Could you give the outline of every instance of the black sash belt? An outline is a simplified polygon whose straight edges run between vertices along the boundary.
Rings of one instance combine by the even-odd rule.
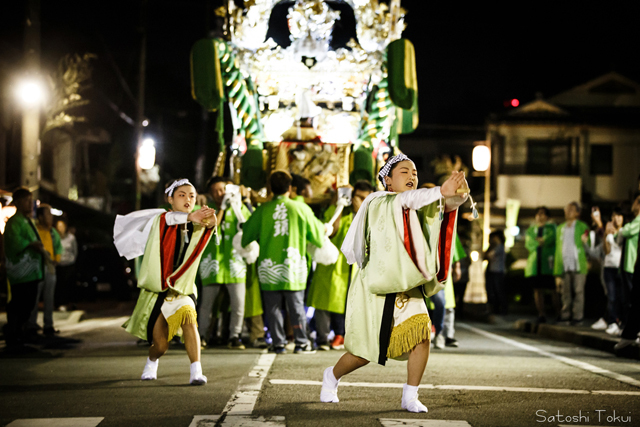
[[[396,295],[395,293],[386,294],[385,300],[380,332],[379,337],[379,354],[378,363],[384,366],[387,359],[387,353],[390,340],[390,336],[392,331],[393,315],[395,303]]]

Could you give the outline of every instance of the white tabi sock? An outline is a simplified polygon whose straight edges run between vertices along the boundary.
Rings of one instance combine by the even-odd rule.
[[[201,364],[198,360],[198,362],[193,362],[190,366],[190,384],[195,385],[203,385],[207,383],[207,377],[203,375],[202,370]]]
[[[156,380],[157,378],[157,373],[159,358],[152,362],[148,357],[144,368],[143,373],[141,377],[141,380]]]
[[[418,386],[412,386],[407,384],[403,384],[403,393],[401,405],[402,409],[406,409],[407,411],[416,413],[423,412],[428,412],[427,407],[421,403],[418,399]]]
[[[321,402],[328,403],[335,403],[339,402],[337,394],[337,390],[340,380],[336,379],[333,370],[333,366],[325,369],[323,376],[323,381],[320,398]]]

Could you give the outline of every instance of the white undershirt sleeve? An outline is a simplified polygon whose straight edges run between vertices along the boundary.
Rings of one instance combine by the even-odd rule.
[[[125,257],[130,260],[139,256],[143,255],[147,240],[155,217],[165,212],[165,209],[148,209],[134,212],[124,216],[117,215],[114,226],[114,244],[120,255]]]
[[[417,210],[439,200],[442,196],[440,187],[420,189],[402,192],[397,196],[400,198],[400,202],[403,208]]]
[[[187,219],[189,214],[185,212],[167,212],[166,216],[165,217],[167,225],[170,226],[181,224],[184,224],[188,222]]]

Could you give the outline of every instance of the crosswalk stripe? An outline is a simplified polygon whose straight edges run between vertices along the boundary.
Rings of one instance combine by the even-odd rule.
[[[222,416],[220,415],[199,415],[194,417],[189,427],[212,427],[216,426],[243,427],[261,426],[280,427],[286,426],[285,420],[285,416],[265,416],[235,415],[225,415],[221,422],[218,425],[218,423]]]
[[[104,420],[104,417],[79,417],[77,418],[44,418],[22,419],[15,420],[7,425],[6,427],[95,427]]]
[[[540,388],[492,386],[458,385],[443,385],[421,384],[420,389],[460,390],[473,391],[497,391],[535,393],[577,394],[610,395],[640,396],[640,392],[630,391],[606,390],[590,390],[568,389]],[[399,383],[390,383],[340,382],[341,387],[391,388],[403,389],[403,384]],[[272,379],[268,381],[275,385],[301,385],[322,386],[322,381],[300,380]]]
[[[379,420],[383,427],[389,427],[411,426],[420,427],[472,427],[468,422],[460,420],[435,420],[413,419],[390,419],[380,418]]]

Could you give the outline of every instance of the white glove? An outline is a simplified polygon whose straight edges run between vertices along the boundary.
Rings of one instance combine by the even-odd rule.
[[[343,207],[350,206],[351,204],[351,200],[343,197],[338,198],[336,205],[338,207],[342,206]]]
[[[324,224],[325,230],[325,236],[331,236],[331,235],[333,232],[333,227],[330,223],[326,223]]]
[[[228,193],[226,193],[221,202],[220,209],[221,210],[225,210],[229,207],[230,203],[230,200],[232,196]]]

